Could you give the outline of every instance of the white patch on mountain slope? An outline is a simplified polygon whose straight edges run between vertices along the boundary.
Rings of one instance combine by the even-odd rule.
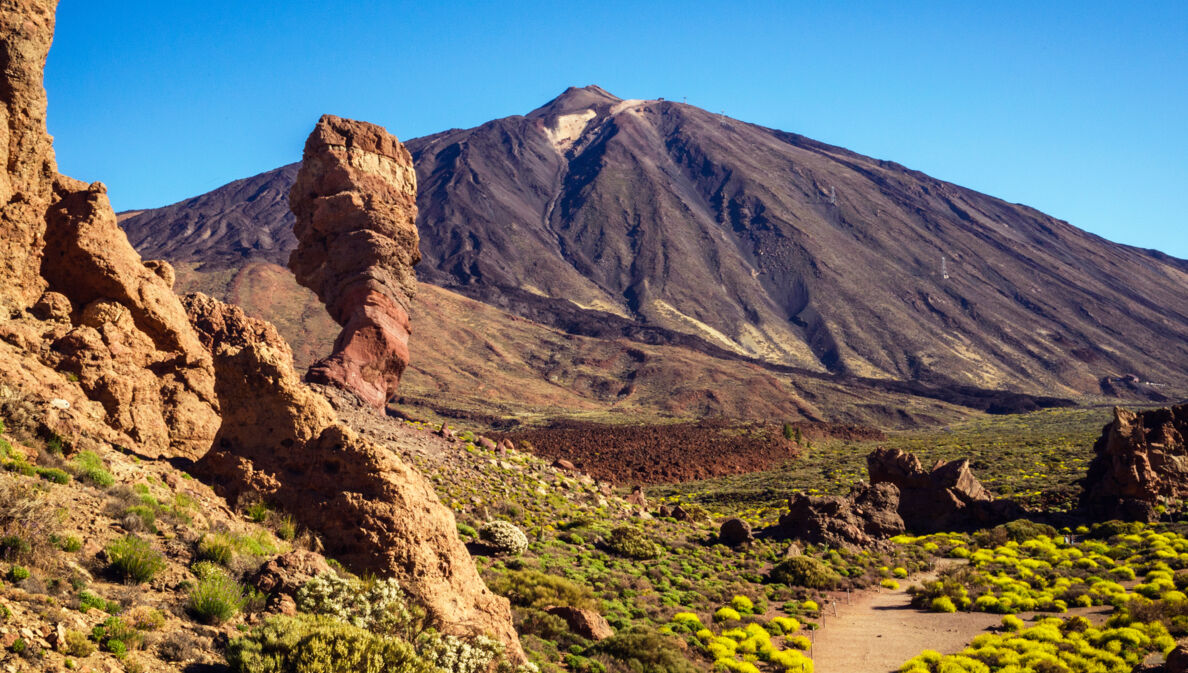
[[[562,153],[569,149],[580,136],[588,124],[597,114],[592,108],[577,113],[558,116],[554,121],[554,126],[544,128],[547,137],[557,150]]]

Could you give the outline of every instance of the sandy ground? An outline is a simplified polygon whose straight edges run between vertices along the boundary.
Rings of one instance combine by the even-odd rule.
[[[837,597],[836,617],[833,604],[824,606],[822,626],[815,632],[812,654],[816,673],[883,673],[895,671],[906,661],[928,648],[946,654],[955,653],[965,648],[973,638],[1001,624],[1002,615],[984,613],[962,612],[949,614],[924,612],[909,607],[910,597],[906,591],[908,586],[934,579],[934,573],[912,577],[909,581],[901,581],[901,589],[859,592],[852,595],[848,605],[844,594]],[[1097,607],[1071,610],[1060,617],[1079,614],[1100,625],[1108,615],[1110,608]],[[1029,623],[1034,616],[1034,612],[1018,615]]]

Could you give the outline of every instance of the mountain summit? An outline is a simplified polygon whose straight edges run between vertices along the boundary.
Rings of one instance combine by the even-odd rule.
[[[1188,261],[1112,243],[1028,207],[1013,204],[834,146],[665,100],[623,100],[593,86],[571,89],[531,113],[407,141],[418,173],[422,261],[419,278],[570,332],[695,345],[705,351],[809,372],[1069,395],[1100,394],[1104,382],[1121,377],[1186,389],[1188,379]],[[226,267],[259,257],[283,264],[292,245],[291,224],[282,202],[295,168],[284,167],[166,208],[137,214],[122,221],[133,242],[145,255]]]

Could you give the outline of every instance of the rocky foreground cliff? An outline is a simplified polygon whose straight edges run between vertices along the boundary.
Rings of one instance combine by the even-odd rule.
[[[167,262],[143,262],[118,226],[102,183],[85,184],[58,174],[45,122],[46,100],[41,77],[53,34],[56,1],[27,0],[0,5],[0,50],[5,68],[0,83],[0,115],[6,171],[0,178],[0,363],[5,375],[0,395],[22,411],[7,418],[32,437],[56,437],[54,446],[68,458],[83,446],[190,464],[236,507],[246,496],[281,509],[323,541],[326,550],[361,572],[396,578],[427,612],[429,622],[445,633],[464,637],[495,636],[513,661],[523,659],[506,600],[489,593],[457,537],[453,515],[438,500],[423,477],[387,449],[359,437],[342,424],[326,400],[300,382],[293,369],[290,350],[269,324],[248,319],[235,308],[199,295],[182,300],[172,292],[173,270]],[[360,183],[358,217],[392,200]],[[416,255],[415,227],[401,240],[410,258]],[[340,224],[340,236],[351,238],[354,219]]]

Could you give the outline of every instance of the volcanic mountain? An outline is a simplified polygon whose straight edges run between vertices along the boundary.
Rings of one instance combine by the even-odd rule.
[[[1118,381],[1151,397],[1188,388],[1188,261],[1110,242],[1026,206],[1011,204],[905,168],[796,135],[735,120],[688,105],[664,100],[623,100],[595,86],[571,89],[533,112],[407,141],[418,173],[422,261],[418,278],[563,333],[688,349],[793,375],[906,382],[1078,397],[1119,391]],[[226,279],[249,263],[285,264],[294,242],[286,197],[297,167],[291,164],[167,207],[130,214],[121,221],[132,242],[145,257],[161,257]]]

